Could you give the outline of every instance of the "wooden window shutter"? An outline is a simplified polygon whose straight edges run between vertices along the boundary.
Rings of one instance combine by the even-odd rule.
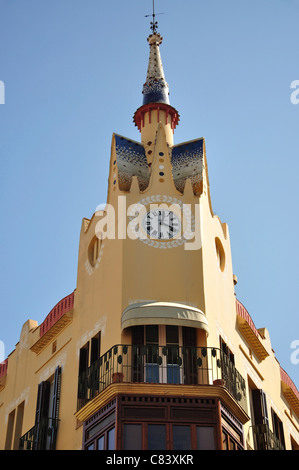
[[[182,331],[183,333],[183,345],[187,347],[195,347],[197,346],[196,339],[196,330],[193,328],[187,327],[183,327]]]
[[[51,416],[51,418],[56,419],[58,419],[59,409],[60,398],[61,380],[61,367],[58,366],[55,371],[54,377],[53,398]]]
[[[44,421],[48,418],[49,405],[50,389],[50,383],[46,381],[42,381],[38,386],[37,403],[36,408],[35,421],[36,431],[35,440],[33,443],[33,450],[40,450],[45,448],[45,439],[46,437],[43,431],[43,425]]]
[[[282,422],[274,411],[275,410],[271,409],[272,418],[273,430],[274,433],[282,445],[285,447],[284,433],[283,428],[283,424]]]
[[[253,389],[252,392],[253,403],[254,413],[255,424],[264,424],[268,425],[269,423],[267,409],[266,396],[263,390],[261,389]]]
[[[48,416],[49,397],[50,387],[50,383],[46,381],[42,381],[38,386],[38,391],[37,400],[36,411],[35,424],[38,424],[43,418],[47,418]]]
[[[90,362],[91,364],[97,360],[100,356],[100,334],[96,335],[98,336],[92,338],[91,341],[91,357]]]
[[[79,364],[79,374],[84,372],[88,369],[88,365],[89,349],[88,347],[84,347],[80,349]]]
[[[135,345],[143,345],[144,343],[144,327],[142,326],[136,326],[132,327],[132,344]]]
[[[53,390],[51,417],[48,433],[50,437],[49,450],[55,450],[56,446],[57,430],[58,424],[57,419],[58,421],[59,409],[60,398],[61,382],[61,367],[58,366],[55,371],[54,377]]]
[[[139,325],[137,326],[133,326],[131,331],[132,337],[131,336],[132,346],[132,378],[133,382],[144,382],[144,372],[143,357],[140,350],[139,346],[144,345],[144,326]]]

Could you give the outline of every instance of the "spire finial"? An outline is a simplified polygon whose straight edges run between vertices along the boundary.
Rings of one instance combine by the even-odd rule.
[[[145,17],[147,17],[152,16],[153,20],[150,24],[151,25],[150,27],[152,31],[153,34],[157,33],[158,23],[155,18],[156,18],[155,7],[155,1],[153,0],[153,13],[150,15],[145,15]],[[162,13],[157,13],[160,14],[164,14]]]

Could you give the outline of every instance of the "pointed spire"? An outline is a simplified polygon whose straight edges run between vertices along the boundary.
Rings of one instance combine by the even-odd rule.
[[[165,126],[165,130],[167,135],[167,141],[169,146],[173,146],[173,133],[179,121],[179,115],[176,109],[169,104],[169,88],[166,82],[160,54],[159,46],[162,42],[163,38],[156,30],[157,26],[153,19],[153,25],[152,29],[153,33],[147,38],[150,46],[150,53],[146,81],[143,86],[143,105],[134,113],[133,121],[140,131],[143,144],[154,141],[157,128],[157,124],[161,122]]]
[[[150,53],[146,81],[143,87],[143,105],[151,103],[160,103],[169,104],[169,88],[167,82],[166,84],[164,73],[159,47],[163,40],[162,36],[159,33],[155,32],[148,37],[148,41],[150,46]]]

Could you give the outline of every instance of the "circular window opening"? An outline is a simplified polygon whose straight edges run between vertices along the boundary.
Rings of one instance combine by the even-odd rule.
[[[88,250],[88,258],[91,265],[91,266],[95,266],[97,260],[99,256],[101,241],[97,236],[94,236],[89,245]]]
[[[216,253],[219,266],[221,271],[223,272],[225,268],[225,254],[223,246],[219,238],[217,237],[216,236],[215,241]]]

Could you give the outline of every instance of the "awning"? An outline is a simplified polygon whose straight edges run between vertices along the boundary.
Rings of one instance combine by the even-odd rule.
[[[179,303],[163,302],[143,302],[130,305],[122,312],[121,324],[122,330],[129,327],[139,325],[151,325],[155,324],[166,325],[173,325],[190,327],[204,329],[208,334],[208,323],[205,314],[200,310],[194,307]]]

